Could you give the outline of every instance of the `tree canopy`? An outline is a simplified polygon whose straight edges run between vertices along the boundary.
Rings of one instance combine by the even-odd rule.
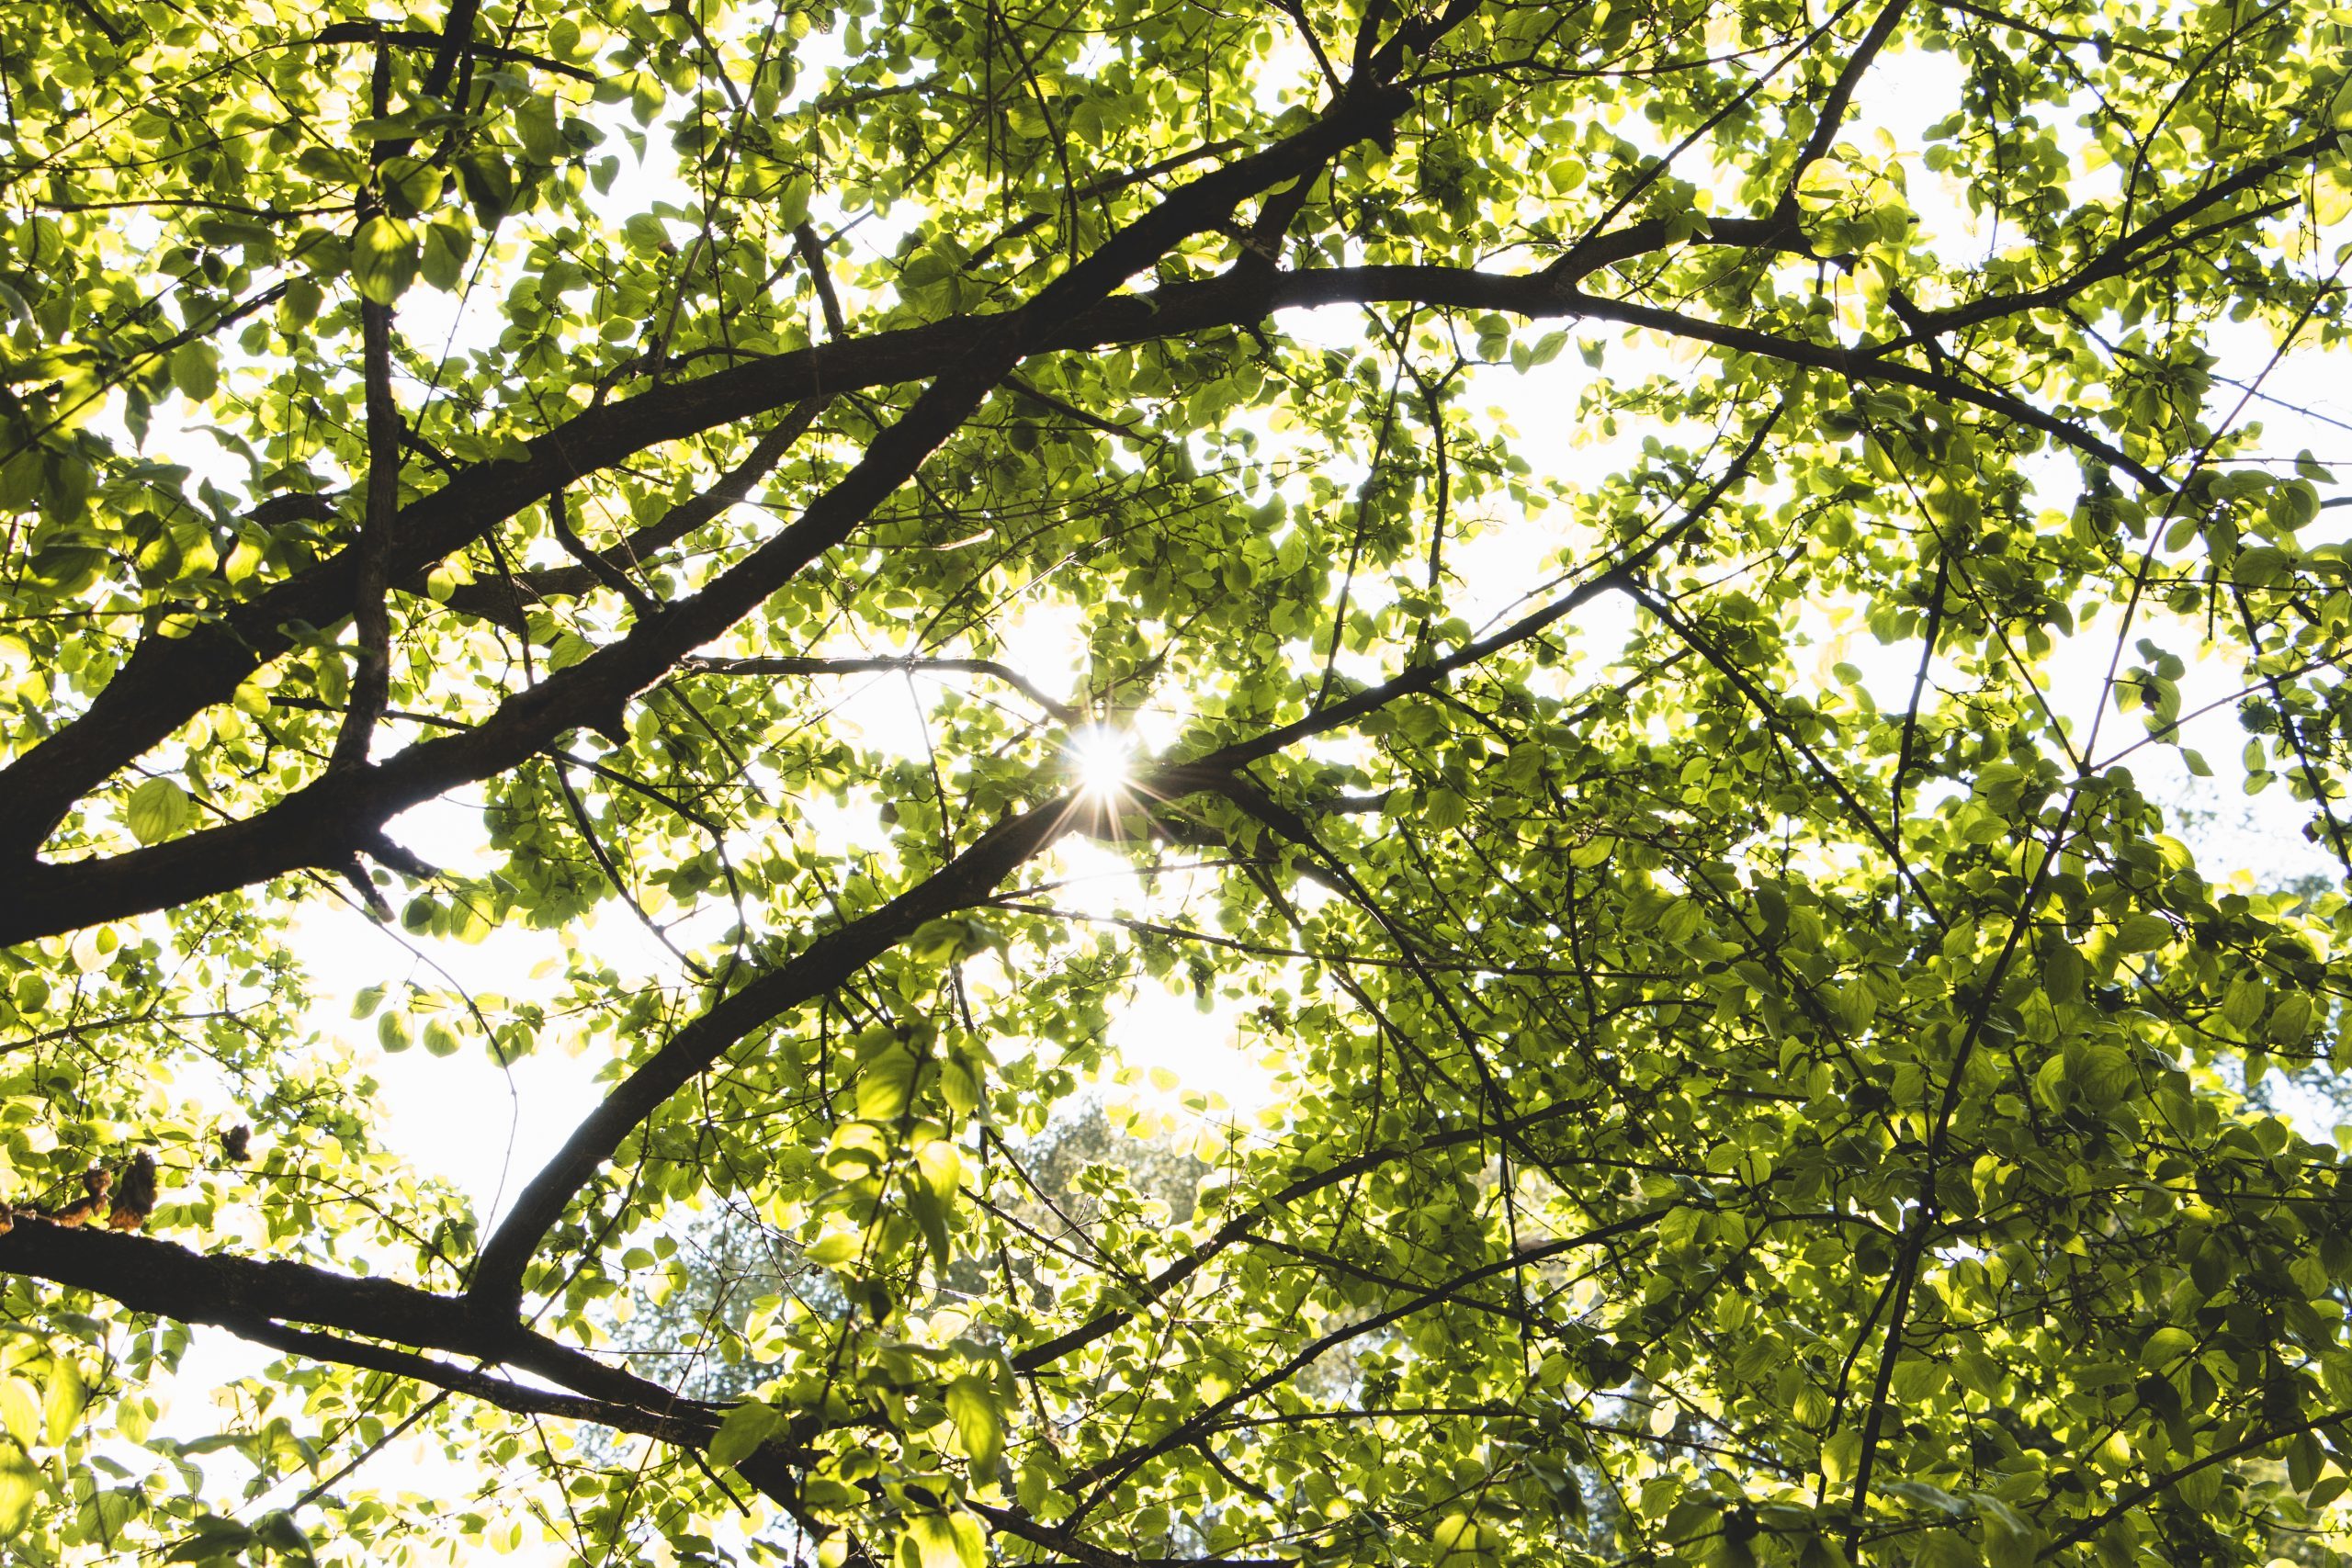
[[[2344,339],[2350,15],[2316,0],[1290,0],[1224,6],[1135,0],[475,0],[315,8],[270,0],[61,0],[0,11],[0,1529],[11,1561],[1001,1563],[2182,1564],[2323,1558],[2352,1466],[2352,1200],[2338,1151],[2247,1091],[2337,1052],[2352,910],[2199,865],[2152,795],[2215,681],[2245,729],[2243,777],[2346,863],[2352,571],[2321,460],[2265,443],[2266,378]],[[402,1165],[375,1099],[382,1050],[580,1058],[600,1098],[495,1211]],[[1168,984],[1280,1074],[1260,1104],[1145,1100],[1158,1177],[1109,1157],[1033,1170],[1139,991]],[[203,1415],[161,1409],[194,1325],[223,1328],[280,1358]],[[329,1027],[322,910],[379,924],[358,1046]],[[488,939],[553,964],[494,994],[442,978],[435,953]],[[684,1243],[714,1237],[765,1285],[756,1303],[712,1293]],[[628,1331],[630,1311],[687,1338],[666,1361]]]

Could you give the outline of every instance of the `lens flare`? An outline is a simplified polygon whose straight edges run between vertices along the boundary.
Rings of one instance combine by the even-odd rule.
[[[1071,738],[1069,751],[1070,769],[1082,794],[1096,799],[1114,797],[1127,789],[1131,781],[1131,752],[1126,738],[1114,731],[1097,727],[1080,731]]]

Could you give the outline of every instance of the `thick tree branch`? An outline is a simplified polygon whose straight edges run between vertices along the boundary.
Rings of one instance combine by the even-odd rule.
[[[452,607],[521,631],[530,604],[550,597],[581,595],[608,582],[605,573],[625,573],[748,499],[753,488],[769,474],[820,415],[830,400],[811,397],[795,404],[742,460],[713,484],[580,565],[517,572],[510,578],[485,580],[458,587],[447,601]],[[412,576],[410,585],[421,590],[423,584]]]
[[[1781,362],[1833,371],[1858,381],[1880,381],[1912,387],[1943,400],[1979,407],[2047,435],[2129,475],[2157,494],[2169,493],[2173,486],[2165,478],[2087,430],[2012,396],[1984,389],[1949,374],[1920,369],[1838,346],[1809,343],[1713,321],[1630,301],[1603,300],[1578,294],[1577,314],[1636,325]]]
[[[528,460],[477,465],[401,513],[391,570],[404,580],[567,482],[645,448],[817,393],[919,377],[974,333],[1036,335],[1006,357],[1189,333],[1255,321],[1280,310],[1335,303],[1410,303],[1617,321],[1859,380],[1894,383],[1995,413],[2045,434],[2163,491],[2167,481],[2099,436],[2012,396],[1885,357],[1898,344],[1865,351],[1793,339],[1637,303],[1587,296],[1571,286],[1580,267],[1609,265],[1632,241],[1602,236],[1566,273],[1501,276],[1450,267],[1382,266],[1267,273],[1251,268],[1136,296],[1075,304],[1043,296],[1021,311],[829,343],[587,411],[532,444]],[[226,700],[249,672],[290,646],[282,627],[294,621],[330,626],[350,609],[357,562],[348,551],[275,587],[190,637],[145,642],[80,717],[0,772],[0,854],[24,860],[79,796],[209,704]],[[1184,188],[1191,190],[1251,163],[1245,160]],[[1265,164],[1252,177],[1272,184]]]
[[[1860,79],[1874,62],[1907,10],[1911,0],[1892,0],[1883,7],[1847,61],[1817,109],[1815,126],[1791,170],[1781,201],[1782,211],[1793,210],[1796,189],[1807,169],[1830,151]]]
[[[0,1235],[0,1270],[100,1294],[133,1311],[218,1327],[285,1352],[414,1380],[469,1395],[511,1412],[594,1422],[699,1451],[716,1431],[724,1407],[692,1399],[536,1335],[513,1318],[484,1312],[472,1299],[446,1296],[385,1279],[345,1276],[306,1264],[195,1252],[169,1241],[111,1230],[61,1226],[19,1213],[12,1228]],[[800,1517],[797,1475],[805,1458],[792,1450],[801,1429],[796,1425],[737,1467],[757,1488]],[[518,1369],[554,1386],[555,1392],[440,1361],[430,1351]]]
[[[509,1412],[591,1422],[681,1445],[702,1446],[716,1428],[716,1420],[697,1411],[695,1417],[663,1416],[634,1405],[535,1388],[410,1351],[365,1343],[321,1332],[288,1327],[272,1321],[231,1325],[239,1337],[326,1364],[349,1366],[403,1378],[467,1395]]]
[[[1003,879],[1067,832],[1088,830],[1101,810],[1065,795],[998,824],[931,876],[869,914],[819,937],[806,950],[709,1009],[676,1034],[611,1092],[528,1185],[486,1245],[475,1270],[473,1291],[493,1303],[518,1298],[526,1269],[548,1229],[628,1135],[668,1099],[746,1037],[836,988],[927,920],[987,903]],[[1712,510],[1747,471],[1778,414],[1766,419],[1720,479],[1669,527],[1622,562],[1555,603],[1492,636],[1259,738],[1221,748],[1199,759],[1141,770],[1130,785],[1134,797],[1165,804],[1202,789],[1230,790],[1236,770],[1312,736],[1344,728],[1385,705],[1436,685],[1455,670],[1534,636],[1663,549]]]
[[[346,1276],[299,1262],[198,1253],[168,1241],[134,1234],[60,1225],[22,1215],[0,1239],[0,1269],[105,1295],[130,1309],[244,1333],[266,1334],[271,1325],[304,1325],[491,1363],[516,1366],[575,1393],[660,1412],[682,1404],[673,1393],[531,1333],[513,1319],[483,1313],[476,1303],[383,1279]]]
[[[390,663],[390,575],[401,478],[403,423],[391,390],[392,309],[389,303],[362,297],[360,303],[365,429],[368,459],[356,559],[353,616],[356,646],[349,704],[327,764],[331,773],[345,773],[367,763],[374,729],[388,704]],[[380,118],[389,111],[390,54],[380,47],[375,52],[371,84],[372,112]],[[371,181],[357,205],[357,221],[362,229],[380,215],[380,199]],[[388,143],[378,143],[370,162],[380,168]]]
[[[2062,303],[2096,284],[2124,276],[2150,246],[2217,206],[2256,189],[2290,168],[2304,164],[2333,147],[2341,134],[2330,130],[2291,144],[2199,189],[2197,193],[2117,240],[2091,260],[2042,288],[1994,294],[1942,310],[1921,311],[1910,335],[1883,346],[1880,353],[1990,321]]]
[[[604,587],[618,594],[641,619],[658,611],[659,605],[652,596],[629,578],[622,568],[605,559],[602,555],[590,550],[575,531],[570,520],[567,493],[560,490],[549,495],[547,505],[550,529],[566,554]]]
[[[1410,101],[1400,90],[1374,89],[1351,94],[1309,127],[1269,149],[1196,178],[1052,282],[1019,310],[980,321],[967,345],[898,421],[876,435],[859,462],[796,520],[697,593],[639,622],[628,637],[505,701],[492,718],[472,731],[419,742],[379,766],[324,776],[257,818],[120,856],[64,866],[26,865],[0,882],[0,944],[179,903],[224,888],[308,867],[340,864],[349,838],[462,782],[489,777],[518,763],[573,728],[613,727],[624,704],[695,649],[717,637],[819,557],[839,545],[971,414],[1022,357],[1046,346],[1059,323],[1087,309],[1182,240],[1219,224],[1242,199],[1306,170],[1392,120]],[[40,769],[37,751],[0,776],[0,788],[27,778],[33,807],[15,822],[71,805],[54,794],[70,773]],[[75,728],[88,733],[105,695]],[[87,747],[70,760],[86,767],[96,759]],[[491,470],[529,470],[533,463],[509,463]],[[220,656],[218,641],[189,654]],[[250,653],[227,664],[251,668]]]
[[[545,1235],[576,1194],[635,1128],[671,1097],[739,1043],[801,1006],[834,990],[929,919],[981,903],[1003,878],[1079,822],[1082,813],[1070,797],[1060,797],[993,827],[954,861],[880,908],[818,938],[794,957],[717,1003],[682,1029],[610,1092],[518,1195],[515,1203],[484,1244],[469,1294],[494,1309],[510,1311],[523,1292],[525,1270]]]

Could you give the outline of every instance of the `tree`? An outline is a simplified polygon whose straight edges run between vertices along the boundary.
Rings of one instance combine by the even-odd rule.
[[[819,1315],[839,1315],[848,1305],[827,1271],[803,1262],[754,1215],[722,1210],[674,1241],[682,1267],[632,1279],[625,1327],[615,1329],[614,1341],[640,1360],[639,1370],[699,1398],[746,1398],[766,1379],[761,1364],[741,1359],[752,1314],[781,1311],[786,1296],[799,1298]],[[1140,1137],[1112,1121],[1100,1102],[1090,1099],[1065,1107],[1038,1135],[1012,1141],[1002,1153],[1017,1172],[1016,1190],[1001,1206],[1009,1224],[1069,1245],[1090,1235],[1110,1201],[1139,1198],[1159,1203],[1179,1223],[1190,1218],[1199,1182],[1210,1168],[1171,1136]],[[978,1297],[1000,1288],[984,1260],[966,1258],[940,1279],[940,1290],[948,1296]],[[1009,1291],[1050,1301],[1052,1281],[1009,1256],[1002,1263],[1020,1271]]]
[[[2263,897],[2200,873],[2132,773],[2183,740],[2182,682],[2218,668],[2238,685],[2249,786],[2289,793],[2344,861],[2352,556],[2315,524],[2333,480],[2258,438],[2270,367],[2341,345],[2351,112],[2340,10],[2270,3],[1283,0],[1271,6],[460,1],[368,17],[215,0],[74,0],[2,13],[6,769],[0,769],[0,1128],[9,1214],[0,1513],[15,1561],[414,1560],[536,1542],[587,1562],[2258,1562],[2323,1530],[2352,1470],[2351,1214],[2335,1151],[2235,1095],[2239,1076],[2332,1056],[2352,922],[2340,896]],[[557,981],[501,998],[395,975],[363,996],[385,1045],[605,1062],[604,1100],[495,1216],[409,1177],[382,1147],[365,1065],[318,1037],[305,915],[339,899],[421,952],[492,934],[558,956]],[[1181,975],[1287,1070],[1262,1122],[1200,1135],[1209,1175],[1184,1217],[1097,1168],[1098,1206],[1065,1233],[1025,1222],[1018,1145],[1110,1061],[1105,1032],[1136,986]],[[750,1396],[622,1357],[618,1310],[718,1203],[746,1216],[797,1292],[697,1323]],[[194,1325],[217,1325],[284,1357],[198,1442],[156,1433],[156,1394]],[[474,1473],[421,1503],[380,1453],[414,1436]],[[487,862],[422,853],[414,810],[478,820]],[[2052,671],[2111,646],[2094,716],[2062,718]],[[1132,872],[1106,900],[1061,881],[1085,841]],[[1528,438],[1484,407],[1518,372],[1544,391]],[[196,1465],[226,1451],[258,1477],[242,1500]],[[641,928],[675,954],[648,970],[614,934]]]

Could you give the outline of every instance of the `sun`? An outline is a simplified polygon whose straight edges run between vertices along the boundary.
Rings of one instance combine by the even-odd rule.
[[[1099,800],[1110,798],[1125,791],[1131,783],[1131,751],[1127,737],[1103,727],[1091,727],[1072,734],[1069,747],[1069,767],[1083,795]]]

